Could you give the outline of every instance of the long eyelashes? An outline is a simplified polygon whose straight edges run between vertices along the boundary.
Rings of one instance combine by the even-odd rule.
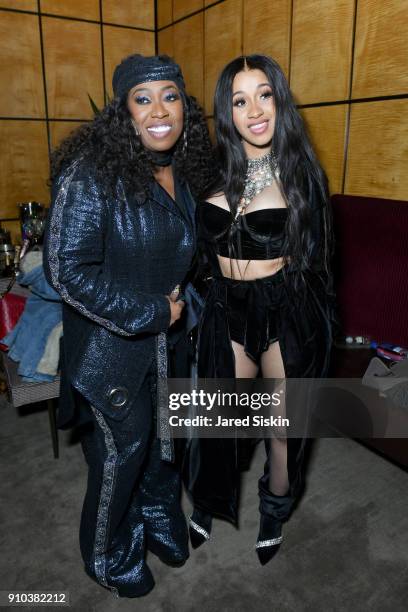
[[[148,104],[152,101],[151,100],[150,98],[146,96],[136,96],[134,99],[135,103],[139,105],[143,105]],[[179,95],[175,93],[168,93],[164,98],[165,103],[166,102],[172,102],[180,99]]]
[[[137,104],[146,104],[150,102],[150,101],[147,97],[143,96],[137,96],[139,97],[135,97],[134,100]]]
[[[246,100],[243,98],[234,99],[233,106],[238,107],[242,107],[246,105]],[[264,100],[273,97],[273,95],[272,91],[268,90],[266,90],[260,94],[260,98]]]

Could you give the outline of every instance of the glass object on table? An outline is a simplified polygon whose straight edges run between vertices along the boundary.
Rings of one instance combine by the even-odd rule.
[[[11,276],[13,269],[13,264],[15,249],[11,242],[10,232],[0,226],[0,276],[5,277]]]
[[[21,227],[22,237],[23,243],[27,238],[32,245],[41,243],[45,226],[46,216],[46,210],[43,205],[37,202],[28,202],[19,204]]]

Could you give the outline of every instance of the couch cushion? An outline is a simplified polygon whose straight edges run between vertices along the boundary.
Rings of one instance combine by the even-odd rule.
[[[408,202],[375,198],[343,195],[333,195],[332,200],[336,248],[334,267],[340,319],[343,332],[347,335],[363,335],[380,342],[390,342],[408,346]]]

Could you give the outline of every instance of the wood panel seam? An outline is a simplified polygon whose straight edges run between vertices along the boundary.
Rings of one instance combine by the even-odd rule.
[[[47,136],[48,151],[49,161],[51,160],[51,138],[49,122],[48,102],[47,87],[46,75],[45,64],[45,57],[43,35],[42,23],[41,6],[40,0],[37,0],[38,16],[40,43],[41,62],[42,70],[43,83],[44,99],[45,117]]]
[[[293,18],[294,4],[294,0],[291,0],[290,22],[289,33],[289,48],[288,69],[288,84],[290,89],[291,76],[292,64],[292,43],[293,35],[292,37],[293,27]]]
[[[154,41],[155,55],[158,55],[159,51],[158,44],[158,0],[154,0],[154,23],[155,25],[154,30],[155,38],[154,36]]]
[[[351,108],[351,104],[348,105],[346,120],[345,124],[344,147],[342,177],[342,184],[341,191],[344,195],[348,163],[348,154],[349,140],[350,128]],[[354,68],[354,59],[356,31],[357,14],[358,6],[358,0],[354,0],[353,15],[352,40],[351,43],[351,59],[349,81],[349,89],[348,98],[351,99]]]
[[[99,0],[99,7],[100,25],[101,47],[102,74],[103,98],[105,104],[106,104],[107,98],[106,76],[105,71],[105,55],[104,50],[103,17],[103,5],[102,0]]]
[[[39,15],[55,19],[60,19],[64,20],[82,22],[94,24],[121,28],[154,33],[156,32],[156,28],[146,28],[139,26],[134,26],[108,22],[107,20],[106,22],[101,19],[97,20],[87,19],[88,18],[75,17],[39,11],[33,11],[0,7],[0,11],[15,13],[19,13],[35,15]]]
[[[162,32],[164,30],[169,28],[174,25],[179,23],[189,18],[201,13],[204,13],[209,9],[213,7],[226,2],[228,0],[219,0],[215,2],[193,12],[183,16],[176,20],[172,20],[169,24],[157,29],[158,33]]]

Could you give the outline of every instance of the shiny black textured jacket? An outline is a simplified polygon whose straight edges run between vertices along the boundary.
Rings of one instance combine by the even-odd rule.
[[[115,419],[123,419],[131,409],[143,380],[153,360],[157,358],[157,335],[168,330],[170,319],[170,306],[166,297],[176,285],[182,283],[189,269],[195,249],[194,218],[194,203],[187,185],[176,183],[176,199],[185,203],[180,208],[156,182],[152,184],[151,197],[140,204],[118,179],[115,197],[105,198],[89,165],[79,158],[63,171],[53,185],[51,207],[46,230],[44,266],[47,279],[64,299],[63,318],[62,384],[58,423],[59,427],[68,427],[81,420],[75,409],[74,395],[76,390],[103,413]]]

